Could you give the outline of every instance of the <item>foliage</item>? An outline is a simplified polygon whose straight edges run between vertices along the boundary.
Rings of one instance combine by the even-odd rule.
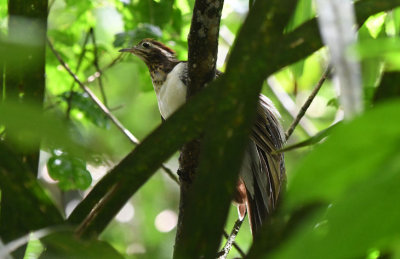
[[[135,147],[110,119],[76,83],[49,48],[45,54],[46,86],[35,80],[33,92],[29,79],[40,71],[39,44],[44,48],[44,41],[13,41],[11,30],[19,30],[19,36],[27,33],[23,28],[8,24],[8,13],[13,13],[16,5],[22,13],[28,2],[43,4],[48,1],[13,1],[14,7],[0,0],[0,242],[0,257],[7,255],[10,248],[17,259],[26,249],[11,247],[13,241],[31,232],[26,257],[64,258],[168,258],[172,256],[178,200],[178,186],[162,170],[154,174],[163,163],[175,172],[177,168],[177,152],[184,143],[200,135],[205,138],[198,176],[190,199],[193,205],[188,210],[189,220],[184,222],[184,245],[176,256],[186,257],[201,254],[211,258],[224,241],[221,237],[224,224],[228,233],[237,216],[235,209],[229,205],[243,148],[252,118],[257,95],[261,91],[272,99],[281,112],[284,127],[288,128],[293,119],[287,109],[287,101],[298,111],[328,64],[327,51],[322,45],[311,0],[295,1],[252,1],[255,8],[248,10],[248,2],[243,0],[226,1],[222,15],[219,45],[219,68],[226,71],[225,75],[197,95],[162,125],[147,67],[135,57],[120,55],[117,49],[132,45],[144,37],[157,38],[173,48],[181,59],[187,58],[187,36],[190,27],[194,0],[78,1],[50,0],[47,30],[48,39],[71,69],[107,107],[134,135],[143,141]],[[399,256],[399,223],[400,209],[398,205],[400,165],[399,89],[399,64],[400,0],[361,0],[355,5],[359,26],[359,42],[347,51],[362,65],[362,77],[366,111],[354,119],[330,127],[340,117],[341,109],[331,78],[326,82],[287,144],[291,149],[285,152],[289,184],[284,201],[253,244],[246,221],[236,240],[239,246],[249,253],[249,258],[333,258]],[[70,225],[73,231],[61,228],[35,238],[35,230]],[[34,53],[36,67],[20,61]],[[40,144],[41,156],[39,166],[30,159],[37,152]],[[269,76],[274,79],[262,87],[262,82]],[[35,93],[45,89],[45,100]],[[228,257],[238,257],[237,251],[232,249]],[[223,62],[228,51],[230,57],[227,63]],[[159,225],[172,224],[167,230]],[[232,49],[232,37],[237,37]],[[17,70],[7,71],[7,66]]]

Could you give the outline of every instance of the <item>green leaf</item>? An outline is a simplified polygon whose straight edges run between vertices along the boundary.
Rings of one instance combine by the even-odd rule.
[[[140,24],[136,29],[125,32],[119,33],[115,35],[115,39],[113,44],[115,48],[116,47],[129,46],[136,44],[139,41],[145,38],[153,38],[157,39],[162,37],[162,32],[160,28],[160,27],[151,24],[143,23],[145,24]]]
[[[297,3],[294,15],[293,15],[288,24],[286,29],[288,32],[292,31],[297,27],[314,16],[315,16],[315,13],[312,7],[312,1],[310,0],[299,0]]]
[[[69,155],[64,153],[60,155],[54,155],[48,160],[47,165],[50,177],[59,181],[58,184],[61,189],[66,190],[79,189],[83,190],[87,189],[90,185],[92,181],[91,174],[86,168],[86,162],[83,160]]]
[[[257,242],[250,252],[252,257],[265,258],[360,258],[368,254],[372,249],[387,249],[400,237],[399,228],[400,207],[397,200],[400,194],[400,189],[397,185],[400,181],[400,124],[394,118],[398,116],[400,108],[400,101],[395,101],[378,106],[352,121],[337,126],[326,141],[314,149],[300,164],[289,179],[288,191],[282,204],[280,214],[275,216],[281,221],[285,221],[288,215],[314,204],[331,204],[323,209],[319,208],[318,213],[312,213],[300,220],[295,227],[288,225],[275,233],[282,242],[275,243],[274,249],[263,248],[264,244]],[[263,229],[260,238],[265,241],[272,237],[265,236],[271,233]],[[287,231],[292,234],[287,236]],[[287,237],[282,240],[282,235]]]
[[[333,107],[337,109],[339,108],[338,98],[337,100],[337,98],[333,98],[329,100],[328,99],[327,106]]]
[[[172,13],[173,11],[173,7],[174,1],[159,1],[149,0],[151,1],[145,0],[141,0],[133,2],[129,7],[134,16],[135,20],[138,24],[145,23],[152,24],[161,28],[162,30],[171,20]]]
[[[116,259],[124,257],[120,254],[106,242],[97,240],[82,240],[77,238],[74,232],[60,232],[52,234],[40,240],[46,248],[45,252],[39,257],[42,259],[50,259],[57,258],[61,259],[65,258],[84,259],[92,258],[103,259],[109,259],[111,258]]]
[[[317,200],[318,201],[330,201],[335,198],[338,197],[352,185],[364,181],[380,170],[378,169],[386,159],[390,158],[398,148],[400,137],[400,125],[397,120],[393,119],[399,117],[400,103],[397,101],[380,106],[367,112],[362,116],[349,123],[338,125],[326,142],[319,146],[303,160],[299,167],[289,180],[289,185],[286,203],[286,207],[294,207]]]
[[[55,39],[57,42],[58,43],[62,43],[66,45],[67,46],[72,46],[78,42],[79,40],[78,36],[81,36],[76,33],[74,33],[68,30],[54,30],[54,29],[48,31],[48,36]]]
[[[366,40],[361,41],[356,45],[355,50],[358,57],[362,59],[374,59],[379,58],[383,60],[387,63],[388,69],[400,69],[400,38],[393,38],[386,37],[388,38],[381,38]]]
[[[301,60],[299,61],[294,64],[290,66],[292,72],[294,76],[294,79],[297,80],[301,77],[303,73],[305,60]]]
[[[24,258],[25,259],[30,259],[39,258],[40,254],[43,252],[44,248],[39,239],[31,239],[27,245],[26,252]]]
[[[383,76],[380,84],[376,90],[373,99],[374,103],[379,102],[394,98],[399,98],[400,96],[400,72],[386,72]]]
[[[93,160],[94,156],[106,151],[100,141],[83,141],[77,137],[76,130],[64,120],[62,120],[49,113],[44,113],[42,109],[34,105],[15,103],[8,101],[5,103],[0,104],[0,125],[4,125],[6,129],[6,134],[7,140],[20,150],[31,150],[38,146],[40,141],[44,147],[57,148],[61,149],[75,156],[87,159]]]
[[[99,127],[104,128],[110,128],[110,122],[105,114],[101,110],[90,98],[87,93],[77,92],[66,92],[60,95],[62,99],[68,102],[69,98],[71,98],[71,107],[80,110],[85,116],[88,119],[94,124]]]
[[[399,229],[400,205],[398,201],[400,194],[400,189],[398,185],[400,181],[400,153],[398,149],[392,150],[391,155],[382,160],[379,168],[375,168],[372,175],[356,184],[352,184],[342,195],[334,200],[331,207],[325,211],[326,215],[315,221],[308,222],[285,244],[280,247],[279,250],[268,258],[297,258],[306,256],[308,258],[363,258],[373,250],[393,251],[397,245],[397,241],[400,237]],[[400,144],[397,138],[397,145]]]
[[[65,0],[65,1],[67,5],[67,9],[71,11],[76,14],[77,18],[83,14],[87,13],[87,12],[93,8],[93,2],[91,1],[83,1],[69,0]]]
[[[379,57],[376,58],[370,58],[362,59],[361,66],[362,64],[362,82],[363,80],[364,89],[367,87],[375,87],[381,74],[382,64],[383,66],[382,59]],[[374,40],[370,34],[366,26],[364,24],[359,30],[359,42],[365,42],[363,41],[369,42],[373,40]],[[384,37],[382,32],[379,36]]]
[[[400,8],[397,8],[392,11],[392,13],[393,19],[395,31],[395,35],[399,36],[400,34]]]

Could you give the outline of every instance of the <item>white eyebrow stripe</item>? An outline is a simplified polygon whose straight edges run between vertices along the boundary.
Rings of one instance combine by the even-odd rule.
[[[173,57],[174,55],[160,47],[157,46],[157,47],[164,55],[168,56]]]

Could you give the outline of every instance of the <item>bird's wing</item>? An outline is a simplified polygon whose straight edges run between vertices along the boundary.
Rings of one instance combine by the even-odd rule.
[[[260,95],[260,100],[257,112],[257,117],[252,129],[251,140],[247,148],[242,168],[240,175],[247,189],[247,205],[249,217],[252,229],[253,235],[258,231],[267,215],[276,207],[280,194],[286,183],[286,178],[283,154],[271,155],[272,152],[282,148],[284,141],[284,134],[278,119],[279,115],[275,108],[267,97]]]

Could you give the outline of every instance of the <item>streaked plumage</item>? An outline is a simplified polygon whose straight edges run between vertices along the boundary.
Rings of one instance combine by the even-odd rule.
[[[263,221],[271,211],[275,208],[286,182],[286,178],[283,154],[272,155],[272,152],[282,148],[284,141],[284,135],[278,119],[279,114],[269,99],[263,95],[260,95],[260,100],[257,112],[257,116],[243,161],[237,186],[237,191],[235,195],[234,200],[238,207],[239,217],[244,217],[246,210],[248,213],[253,235],[260,229]],[[173,51],[161,43],[151,39],[144,39],[139,44],[132,48],[120,50],[123,52],[130,52],[142,59],[148,67],[152,78],[153,84],[157,97],[159,109],[163,119],[167,118],[186,101],[187,83],[187,62],[177,60]]]

